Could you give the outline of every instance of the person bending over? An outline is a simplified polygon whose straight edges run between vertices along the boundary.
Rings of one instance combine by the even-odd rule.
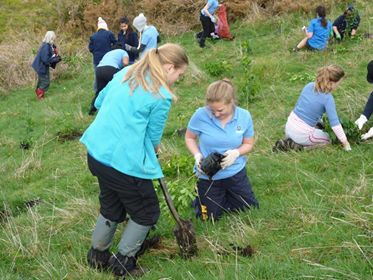
[[[87,255],[89,265],[95,268],[111,270],[115,276],[123,276],[136,269],[137,258],[142,245],[151,227],[156,224],[160,214],[159,202],[151,180],[164,177],[156,155],[159,148],[161,138],[172,102],[175,97],[170,87],[177,81],[187,68],[188,58],[183,48],[176,44],[166,44],[157,49],[151,49],[137,62],[131,66],[123,69],[115,75],[113,79],[99,94],[95,102],[95,107],[99,109],[96,118],[84,133],[80,140],[87,147],[87,154],[88,166],[91,172],[98,180],[100,191],[99,197],[100,211],[92,237],[92,246]],[[118,224],[124,221],[128,214],[129,219],[118,246],[118,251],[115,255],[109,252]]]

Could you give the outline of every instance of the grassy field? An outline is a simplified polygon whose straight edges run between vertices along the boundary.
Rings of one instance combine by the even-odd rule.
[[[172,231],[174,224],[159,193],[162,209],[160,221],[151,235],[160,234],[162,238],[161,248],[149,251],[138,262],[149,271],[140,279],[373,279],[373,140],[352,147],[352,152],[346,152],[338,145],[306,152],[272,153],[272,145],[283,136],[286,119],[304,85],[312,80],[318,67],[332,63],[342,66],[346,72],[346,78],[334,95],[339,115],[354,120],[359,116],[373,87],[366,82],[366,65],[372,58],[372,40],[359,36],[342,44],[331,45],[327,51],[321,53],[305,52],[293,53],[289,51],[302,37],[300,27],[307,24],[308,20],[298,15],[268,18],[260,21],[235,23],[232,28],[236,40],[208,42],[206,49],[199,49],[192,32],[176,37],[163,38],[163,42],[169,41],[180,43],[187,49],[191,62],[187,75],[176,86],[179,101],[172,108],[162,142],[161,162],[177,206],[184,217],[194,217],[189,207],[196,183],[192,173],[193,158],[189,155],[177,130],[186,126],[195,109],[204,104],[204,95],[207,85],[218,78],[230,77],[239,90],[240,105],[250,111],[253,117],[256,135],[255,147],[248,160],[247,169],[261,209],[234,215],[225,215],[222,220],[214,224],[192,219],[198,236],[199,256],[187,261],[179,257]],[[86,114],[93,94],[91,57],[87,57],[80,74],[74,78],[53,81],[45,99],[37,102],[32,87],[22,89],[0,96],[0,252],[0,279],[115,279],[109,274],[91,270],[86,263],[86,254],[90,246],[91,234],[98,211],[98,183],[87,169],[85,148],[78,142],[79,136],[94,119]],[[371,31],[373,8],[367,5],[360,9],[363,18],[359,34]],[[255,249],[253,256],[243,256],[237,248],[250,246]],[[339,13],[334,9],[333,18]]]

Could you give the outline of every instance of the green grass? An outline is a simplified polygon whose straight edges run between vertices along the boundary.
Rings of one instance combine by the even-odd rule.
[[[152,250],[140,258],[140,264],[150,270],[140,279],[369,279],[373,277],[372,214],[373,164],[372,159],[373,141],[352,146],[352,152],[345,152],[338,146],[298,153],[273,153],[271,149],[276,140],[283,136],[285,122],[298,97],[300,91],[320,66],[331,63],[340,64],[348,74],[335,95],[339,115],[353,120],[358,117],[372,88],[365,80],[367,63],[371,55],[371,41],[358,39],[331,46],[328,51],[321,53],[306,52],[292,53],[287,50],[302,38],[298,24],[306,21],[298,15],[276,17],[255,23],[236,23],[231,26],[236,40],[210,43],[202,50],[197,45],[192,32],[176,37],[163,38],[167,41],[180,43],[187,49],[192,65],[186,77],[176,85],[179,100],[172,108],[162,142],[161,161],[177,204],[184,218],[193,216],[187,197],[193,192],[195,183],[191,168],[193,162],[176,130],[186,126],[195,109],[204,104],[204,95],[208,84],[218,78],[208,75],[205,63],[221,60],[233,65],[221,75],[230,77],[234,83],[239,83],[242,75],[241,52],[242,44],[247,40],[251,48],[252,72],[260,83],[260,90],[254,101],[240,104],[252,113],[257,141],[246,166],[261,209],[234,215],[225,215],[222,220],[214,224],[193,220],[200,252],[198,257],[186,261],[179,258],[172,231],[174,224],[162,201],[162,215],[154,233],[163,236],[161,250]],[[44,101],[37,101],[32,88],[21,89],[0,97],[0,210],[7,213],[0,223],[0,279],[113,279],[110,274],[97,272],[87,267],[85,259],[98,210],[98,184],[86,167],[86,150],[77,140],[64,141],[58,135],[84,131],[93,120],[87,113],[92,94],[92,70],[90,57],[86,57],[80,74],[71,79],[54,80]],[[229,244],[244,247],[250,244],[255,250],[253,257],[241,257]],[[369,30],[372,9],[367,6],[359,34]],[[24,202],[41,198],[41,203],[30,209],[24,208]],[[31,145],[30,150],[21,150],[19,144],[27,140]],[[176,196],[186,198],[179,202]],[[117,231],[116,245],[120,237]]]

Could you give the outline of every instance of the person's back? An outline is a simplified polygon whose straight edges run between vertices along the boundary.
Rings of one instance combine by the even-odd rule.
[[[141,55],[143,56],[147,51],[153,48],[157,48],[157,42],[159,34],[157,30],[154,26],[150,25],[152,26],[147,26],[144,30],[142,34],[141,44],[142,44],[146,46]]]
[[[110,31],[102,29],[101,29],[91,36],[90,41],[89,49],[90,51],[93,55],[93,64],[98,65],[104,55],[111,50],[113,44],[115,44],[116,40],[114,34]]]
[[[332,28],[332,25],[330,21],[327,21],[327,23],[325,27],[323,26],[320,18],[316,18],[312,20],[311,21],[310,25],[308,28],[308,32],[313,32],[313,36],[308,40],[308,44],[313,48],[315,49],[322,50],[327,46],[328,40],[330,36]]]
[[[314,127],[324,113],[327,112],[329,120],[332,126],[339,124],[338,116],[336,115],[334,98],[331,93],[320,93],[315,90],[315,82],[310,82],[312,83],[307,84],[302,91],[300,96],[294,109],[294,113],[305,122],[312,127]]]
[[[128,57],[128,55],[126,51],[122,49],[116,49],[110,51],[105,54],[98,65],[98,67],[105,66],[111,66],[115,68],[120,69],[124,67],[123,62],[123,57]]]

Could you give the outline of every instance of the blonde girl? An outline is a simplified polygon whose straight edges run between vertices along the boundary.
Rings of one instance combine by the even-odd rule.
[[[186,70],[188,63],[188,58],[183,48],[176,44],[166,44],[157,49],[149,50],[143,58],[131,66],[123,69],[114,75],[113,79],[100,93],[95,102],[98,113],[94,121],[85,132],[80,141],[86,146],[88,153],[88,165],[92,174],[97,177],[100,189],[100,211],[92,237],[92,247],[88,253],[88,261],[91,266],[97,268],[108,268],[117,276],[123,276],[136,269],[136,263],[139,251],[150,229],[157,221],[160,214],[159,203],[152,183],[153,179],[163,177],[156,155],[172,101],[176,98],[172,91],[171,87]],[[113,256],[109,251],[117,225],[124,221],[127,214],[130,218],[119,243],[117,253]]]
[[[296,143],[306,147],[315,146],[322,146],[330,143],[329,135],[321,129],[316,128],[316,124],[320,121],[324,113],[327,114],[331,127],[339,140],[342,144],[345,150],[351,150],[351,148],[344,131],[340,123],[337,113],[334,98],[332,94],[337,88],[345,74],[342,68],[336,65],[330,65],[318,69],[317,74],[316,81],[308,84],[304,87],[297,102],[295,107],[289,116],[286,124],[285,131],[286,137],[291,139]]]

